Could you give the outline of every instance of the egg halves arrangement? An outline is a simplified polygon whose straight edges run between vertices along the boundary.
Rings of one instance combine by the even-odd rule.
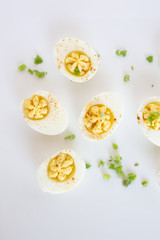
[[[149,140],[154,144],[158,146],[160,146],[160,97],[152,97],[148,99],[144,101],[144,102],[140,107],[138,111],[137,116],[138,123],[142,131],[148,139]]]
[[[58,193],[62,193],[70,190],[73,188],[80,182],[84,175],[85,169],[85,163],[74,151],[67,149],[60,151],[52,156],[40,165],[37,175],[39,185],[42,190],[42,191],[51,193],[55,194]]]
[[[99,57],[98,57],[96,52],[85,42],[74,38],[64,38],[59,41],[56,45],[54,52],[55,61],[58,69],[63,75],[74,82],[80,83],[85,82],[92,78],[96,72],[98,68],[99,64]]]
[[[116,129],[119,124],[122,117],[123,112],[123,108],[121,99],[115,93],[111,92],[104,92],[97,95],[89,102],[86,105],[82,111],[79,120],[79,124],[80,132],[89,140],[93,140],[97,141],[102,140],[112,134],[112,132]]]
[[[55,135],[59,134],[65,130],[68,124],[68,117],[63,105],[62,104],[59,99],[52,94],[51,94],[46,91],[40,91],[36,93],[32,96],[32,97],[24,99],[21,105],[21,107],[22,113],[26,122],[30,127],[39,132],[43,134],[50,135]]]

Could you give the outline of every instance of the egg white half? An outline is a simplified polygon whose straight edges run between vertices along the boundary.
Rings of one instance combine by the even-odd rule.
[[[85,169],[85,163],[74,151],[67,149],[63,149],[65,150],[60,151],[53,155],[48,159],[41,164],[38,170],[37,176],[39,185],[43,192],[47,192],[55,194],[60,193],[62,193],[70,190],[74,188],[82,179],[84,175]],[[58,182],[53,180],[48,177],[47,171],[49,162],[55,157],[61,153],[65,153],[68,154],[73,158],[75,165],[75,173],[73,177],[73,178],[70,179],[62,182]]]
[[[21,105],[21,110],[23,115],[26,122],[30,127],[38,132],[39,132],[46,135],[55,135],[59,134],[65,130],[68,124],[68,117],[63,105],[62,104],[58,98],[46,91],[39,91],[33,94],[35,94],[43,97],[48,101],[49,105],[49,112],[47,116],[43,119],[39,120],[32,120],[26,117],[24,111],[23,104],[24,100]]]
[[[145,106],[152,102],[160,102],[160,97],[154,96],[156,97],[151,97],[144,101],[144,102],[140,107],[138,110],[137,116],[137,120],[140,127],[142,131],[147,138],[149,140],[154,144],[158,146],[160,146],[160,131],[158,130],[154,130],[149,127],[144,123],[143,116],[143,110]]]
[[[92,140],[97,141],[105,139],[107,137],[112,134],[112,133],[118,126],[122,117],[123,111],[123,107],[121,98],[114,93],[112,92],[104,92],[97,95],[88,103],[86,105],[82,111],[79,120],[79,125],[80,131],[83,135],[83,136],[89,140]],[[115,119],[112,126],[107,132],[100,135],[96,135],[89,132],[86,128],[83,121],[85,115],[91,106],[95,105],[98,104],[102,104],[107,106],[112,112],[114,116],[114,120]]]
[[[62,74],[74,82],[80,83],[85,82],[86,82],[93,77],[97,70],[99,66],[99,58],[94,50],[85,42],[78,39],[72,38],[63,38],[57,43],[54,50],[54,54],[55,60],[57,67]],[[83,76],[79,77],[80,76],[75,76],[68,72],[65,66],[65,59],[68,54],[73,51],[81,51],[88,55],[91,61],[91,66],[89,71]]]

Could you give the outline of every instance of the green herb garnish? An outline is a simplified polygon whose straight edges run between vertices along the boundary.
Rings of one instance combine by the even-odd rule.
[[[46,77],[44,76],[48,73],[44,72],[41,72],[37,70],[33,70],[37,77],[41,78]]]
[[[19,71],[23,71],[28,67],[24,64],[23,64],[19,66],[18,69]]]
[[[125,75],[124,78],[124,82],[128,82],[130,79],[130,75]]]
[[[125,175],[122,169],[122,167],[121,163],[122,157],[119,155],[115,155],[113,158],[111,155],[110,159],[111,158],[110,160],[115,163],[110,163],[109,168],[110,169],[115,170],[116,173],[118,177],[124,179],[125,177]]]
[[[34,72],[34,71],[30,69],[28,69],[28,71],[32,76]]]
[[[132,72],[134,69],[134,67],[132,65],[131,68]]]
[[[77,68],[75,68],[74,71],[76,75],[80,75],[80,70]]]
[[[102,112],[100,114],[101,117],[106,117],[106,114]]]
[[[136,178],[136,174],[132,173],[129,173],[128,176],[128,178],[123,180],[123,184],[125,187],[129,187],[127,186],[130,185]]]
[[[121,164],[122,157],[119,155],[115,155],[113,160],[117,165]]]
[[[135,163],[134,166],[139,166],[139,163]]]
[[[90,164],[86,163],[86,169],[90,168],[92,166]]]
[[[66,135],[65,140],[71,140],[71,141],[75,139],[75,135],[73,134],[68,136],[67,137]]]
[[[114,155],[114,157],[110,156],[110,160],[108,161],[111,161],[115,163],[117,165],[121,164],[122,157],[119,155]]]
[[[118,56],[122,56],[125,57],[127,53],[127,50],[120,50],[120,49],[116,51],[116,53]]]
[[[151,63],[152,61],[153,63],[153,56],[148,56],[146,59],[147,61]]]
[[[105,162],[101,160],[100,160],[98,164],[98,167],[100,167],[100,166],[104,167]]]
[[[100,57],[100,54],[98,52],[97,56]]]
[[[43,60],[38,54],[34,59],[34,64],[36,64],[37,65],[42,63],[43,61]]]
[[[144,181],[141,183],[143,186],[144,187],[148,186],[148,181]]]
[[[114,143],[112,145],[114,149],[118,149],[118,145]]]
[[[160,113],[158,112],[151,112],[149,117],[147,118],[150,122],[151,127],[153,122],[154,119],[158,119],[160,117]]]
[[[153,83],[151,86],[154,87]]]
[[[103,178],[108,181],[111,177],[109,174],[105,174],[104,173]]]
[[[115,170],[116,173],[118,177],[124,179],[125,177],[125,175],[122,169],[122,165],[116,166],[114,164],[110,164],[109,169]]]

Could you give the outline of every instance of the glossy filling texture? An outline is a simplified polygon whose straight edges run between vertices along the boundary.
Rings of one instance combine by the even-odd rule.
[[[33,120],[39,120],[43,119],[48,115],[49,111],[49,104],[47,100],[43,97],[38,95],[33,95],[32,98],[29,98],[25,99],[23,104],[25,116],[30,119]]]
[[[112,126],[114,121],[114,117],[112,111],[104,105],[102,104],[98,104],[89,108],[89,110],[87,111],[83,120],[85,126],[87,130],[91,133],[95,135],[99,135],[104,133],[108,131]]]
[[[84,76],[89,70],[91,66],[91,61],[89,57],[84,52],[78,51],[72,51],[66,56],[65,60],[65,64],[66,68],[71,74],[76,76],[79,77]]]
[[[48,177],[53,180],[60,182],[68,180],[74,176],[75,170],[75,166],[73,158],[68,154],[64,153],[60,153],[60,154],[51,160],[48,165]]]
[[[160,130],[160,102],[152,102],[148,104],[144,107],[143,112],[143,118],[144,122],[146,125],[147,126],[154,130]]]

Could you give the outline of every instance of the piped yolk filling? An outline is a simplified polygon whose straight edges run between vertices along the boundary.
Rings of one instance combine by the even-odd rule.
[[[65,64],[66,68],[71,74],[76,76],[79,77],[84,76],[89,70],[91,66],[91,61],[89,57],[84,52],[78,51],[72,51],[66,56],[65,60]]]
[[[87,130],[91,133],[95,135],[99,135],[104,133],[108,131],[112,126],[114,121],[114,116],[111,110],[104,105],[102,104],[98,104],[89,108],[89,110],[87,111],[83,120],[85,126]]]
[[[74,176],[75,170],[75,164],[73,158],[68,154],[64,153],[60,153],[60,154],[51,160],[48,165],[48,177],[53,180],[60,182],[65,181],[70,179]]]
[[[145,125],[154,130],[160,130],[160,102],[152,102],[148,104],[144,107],[143,112],[143,118]]]
[[[43,97],[38,95],[33,95],[32,98],[25,99],[23,104],[25,116],[30,119],[33,120],[39,120],[43,119],[48,115],[49,111],[49,104],[47,100]]]

